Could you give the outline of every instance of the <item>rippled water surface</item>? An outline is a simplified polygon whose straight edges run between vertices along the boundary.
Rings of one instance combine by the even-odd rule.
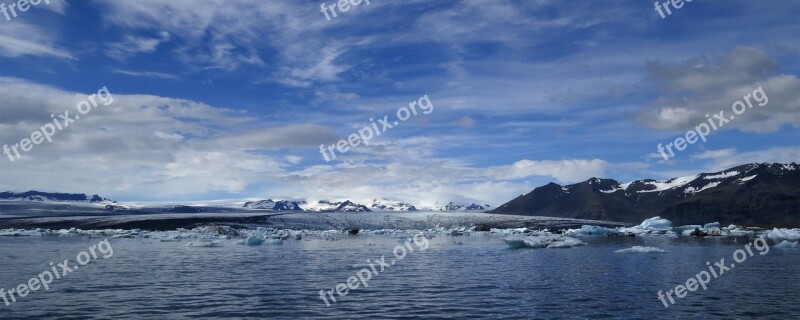
[[[747,242],[747,238],[634,238],[620,237],[584,239],[588,246],[568,249],[509,249],[500,237],[488,235],[434,237],[426,251],[417,250],[368,281],[368,286],[352,290],[328,308],[320,298],[319,289],[331,289],[357,272],[368,259],[375,260],[386,254],[388,261],[399,241],[396,236],[358,235],[331,242],[319,239],[289,240],[280,245],[242,246],[227,240],[221,247],[205,248],[186,247],[186,242],[160,242],[149,239],[109,239],[114,251],[112,258],[96,260],[53,282],[49,291],[32,292],[9,306],[0,305],[0,319],[58,318],[63,319],[314,318],[525,318],[749,318],[800,319],[800,250],[771,249],[766,255],[755,255],[710,283],[707,291],[693,292],[666,309],[655,295],[660,290],[670,290],[721,258],[732,262],[731,254]],[[75,261],[75,255],[103,239],[63,236],[0,238],[0,287],[12,288],[50,268],[49,262]],[[612,251],[636,245],[654,246],[670,251],[662,254],[616,254]]]

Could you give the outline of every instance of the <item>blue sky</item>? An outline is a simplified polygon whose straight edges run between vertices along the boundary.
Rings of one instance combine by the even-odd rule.
[[[2,159],[0,189],[20,191],[29,189],[95,193],[121,200],[200,200],[242,198],[349,199],[364,201],[381,196],[419,203],[472,200],[499,204],[546,182],[573,183],[597,176],[625,181],[643,178],[664,178],[722,169],[747,162],[788,162],[800,160],[799,2],[795,1],[693,1],[662,20],[650,1],[374,1],[354,7],[328,22],[317,1],[116,1],[108,0],[76,1],[50,0],[8,21],[0,14],[0,143],[13,145],[50,120],[49,115],[73,108],[79,100],[105,86],[113,93],[114,103],[94,110],[54,138],[13,161]],[[327,163],[319,153],[319,144],[331,144],[426,94],[435,106],[431,114],[418,115],[379,136],[369,147],[359,146]],[[668,144],[705,120],[704,114],[724,109],[761,85],[769,98],[767,106],[754,108],[665,162],[657,153],[656,144]]]

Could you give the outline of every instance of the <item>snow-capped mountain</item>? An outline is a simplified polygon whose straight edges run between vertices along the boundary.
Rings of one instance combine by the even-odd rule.
[[[34,191],[21,192],[23,193],[5,192],[0,193],[0,200],[4,201],[19,202],[29,202],[45,204],[68,204],[72,206],[100,207],[108,211],[120,211],[129,210],[133,208],[132,206],[121,204],[111,199],[103,198],[98,195],[89,196],[85,194],[59,193],[53,193]]]
[[[718,172],[661,180],[646,179],[623,183],[610,179],[593,178],[580,183],[563,186],[553,183],[535,189],[495,209],[490,213],[546,216],[630,222],[636,222],[648,217],[659,216],[681,224],[694,224],[709,221],[749,225],[768,224],[800,224],[800,164],[762,164],[742,165]]]
[[[439,207],[439,211],[483,211],[491,209],[491,206],[487,204],[481,204],[483,205],[473,203],[465,204],[467,203],[459,204],[452,202],[447,203],[449,204]]]
[[[448,202],[439,202],[416,205],[417,210],[424,211],[473,211],[480,212],[492,209],[493,206],[488,204],[480,204],[476,202],[472,201],[450,201]]]
[[[318,212],[372,212],[367,206],[351,202],[349,199],[343,202],[331,202],[323,200],[314,204],[310,203],[304,205],[303,207],[305,211]]]
[[[250,209],[266,210],[279,211],[304,211],[300,206],[306,202],[300,201],[294,201],[282,200],[274,201],[271,199],[267,199],[269,200],[265,200],[246,202],[243,206],[243,208]]]
[[[99,203],[105,200],[109,200],[96,195],[88,196],[84,194],[56,193],[51,193],[35,191],[29,191],[20,193],[8,192],[0,192],[0,200],[21,201],[53,202],[80,202]]]
[[[372,210],[381,211],[417,211],[417,208],[413,205],[397,200],[391,200],[384,198],[375,198],[372,203],[370,207]]]

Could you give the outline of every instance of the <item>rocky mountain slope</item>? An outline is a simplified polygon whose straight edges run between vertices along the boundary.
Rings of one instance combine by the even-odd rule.
[[[723,224],[760,225],[800,225],[800,164],[763,163],[738,166],[723,171],[676,178],[660,181],[651,179],[639,180],[624,184],[611,179],[593,178],[580,183],[564,186],[554,183],[539,187],[500,206],[489,213],[545,216],[627,222],[635,223],[656,215],[671,220],[677,224],[700,224],[710,221],[718,221]]]

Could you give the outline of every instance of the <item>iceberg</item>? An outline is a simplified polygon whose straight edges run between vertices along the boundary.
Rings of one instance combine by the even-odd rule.
[[[659,215],[645,220],[639,225],[637,226],[627,228],[627,227],[618,228],[619,232],[627,234],[645,234],[649,233],[660,234],[665,234],[668,232],[672,231],[672,222],[666,219],[662,219]]]
[[[773,228],[773,230],[767,232],[767,236],[771,239],[776,241],[781,240],[786,240],[793,241],[800,240],[800,229]]]
[[[782,242],[775,245],[774,247],[780,249],[796,249],[800,248],[800,245],[798,245],[798,242],[790,242],[786,240],[783,240]]]
[[[231,227],[227,226],[203,226],[205,227],[196,228],[192,230],[192,231],[204,234],[218,235],[231,236],[238,236],[240,233],[235,229]]]
[[[656,247],[654,247],[632,246],[634,247],[613,251],[616,253],[628,254],[635,253],[664,253],[668,251],[666,251]]]
[[[585,243],[580,240],[576,238],[570,237],[564,237],[563,239],[555,241],[551,243],[546,247],[549,248],[569,248],[586,245],[585,244]]]
[[[515,238],[510,238],[504,239],[504,242],[511,248],[522,248],[526,247],[526,245],[523,238],[519,237]]]
[[[567,236],[550,234],[545,234],[543,235],[532,235],[521,237],[511,237],[504,239],[505,243],[511,248],[570,248],[585,245],[584,242],[576,238]]]
[[[13,229],[9,229],[7,230],[0,230],[0,236],[16,237],[19,236],[42,236],[44,233],[44,231],[40,229],[30,230]]]
[[[222,245],[218,242],[214,241],[205,239],[202,240],[194,241],[187,244],[186,246],[189,247],[218,247]]]
[[[264,240],[257,236],[248,236],[243,242],[244,245],[253,246],[260,245],[264,243]]]
[[[579,229],[570,229],[565,231],[565,234],[570,236],[591,235],[604,235],[606,236],[617,235],[621,232],[615,229],[611,229],[598,226],[584,225]]]
[[[665,219],[663,219],[659,216],[655,216],[657,217],[650,218],[643,221],[639,226],[645,229],[668,229],[672,227],[672,221]]]

